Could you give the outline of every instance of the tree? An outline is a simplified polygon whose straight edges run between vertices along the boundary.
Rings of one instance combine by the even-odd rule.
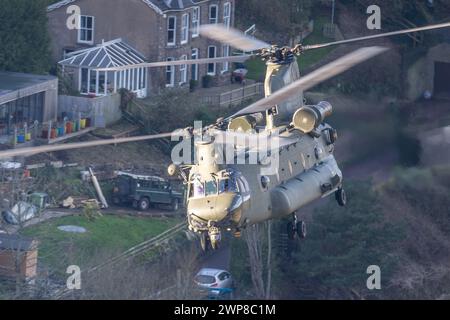
[[[254,23],[256,23],[258,27],[277,32],[286,32],[290,30],[292,24],[303,24],[308,22],[312,6],[312,0],[281,0],[277,1],[267,0],[248,0],[244,1],[236,1],[236,12],[239,24],[243,27],[247,27]]]
[[[406,18],[417,24],[424,24],[433,22],[433,20],[437,21],[444,19],[448,16],[448,11],[450,8],[450,4],[448,0],[434,1],[433,5],[430,7],[426,5],[427,1],[421,0],[410,0],[406,1],[402,0],[379,0],[375,2],[372,0],[341,0],[342,3],[347,6],[352,6],[359,9],[363,7],[367,7],[374,4],[380,6],[384,17]]]
[[[318,299],[323,298],[337,298],[342,299],[354,297],[355,291],[359,297],[372,294],[366,287],[366,282],[368,275],[366,271],[368,266],[377,265],[381,267],[382,273],[382,284],[384,285],[392,272],[393,260],[389,254],[394,249],[396,241],[401,235],[398,229],[383,220],[383,213],[378,203],[378,196],[372,187],[370,182],[347,182],[346,189],[349,196],[349,202],[346,208],[339,207],[332,201],[327,205],[316,210],[313,217],[313,221],[310,225],[309,237],[302,243],[301,249],[294,253],[291,260],[285,259],[277,263],[283,266],[285,286],[291,292],[289,298],[305,297]]]
[[[45,9],[48,3],[48,0],[0,0],[0,35],[0,70],[20,72],[39,73],[48,73],[50,68],[50,51],[49,49],[50,41],[47,30],[47,18]]]
[[[384,192],[398,201],[404,201],[417,211],[420,215],[425,217],[436,224],[439,229],[446,233],[450,232],[450,196],[450,166],[438,166],[438,167],[424,168],[416,167],[406,168],[399,168],[395,171],[391,180],[384,187]]]
[[[245,240],[248,246],[249,262],[251,270],[251,277],[254,289],[255,295],[257,298],[262,299],[266,297],[266,291],[263,277],[264,273],[263,256],[261,244],[262,241],[261,226],[260,224],[256,224],[245,230]]]

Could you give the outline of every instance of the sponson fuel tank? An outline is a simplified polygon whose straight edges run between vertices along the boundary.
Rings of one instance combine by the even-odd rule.
[[[327,157],[318,165],[290,179],[285,183],[275,188],[271,192],[272,212],[273,218],[279,218],[291,214],[303,206],[336,190],[342,181],[342,174],[335,161],[334,157]]]

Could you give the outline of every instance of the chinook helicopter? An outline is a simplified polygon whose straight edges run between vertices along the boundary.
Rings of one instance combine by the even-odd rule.
[[[450,23],[440,24],[315,45],[305,45],[299,44],[292,48],[275,46],[245,35],[237,30],[218,25],[205,25],[200,28],[201,35],[223,43],[245,52],[257,52],[252,55],[136,64],[135,68],[242,61],[256,55],[266,61],[265,97],[232,115],[206,127],[181,129],[175,133],[170,133],[47,146],[30,147],[0,152],[0,158],[31,155],[39,153],[173,137],[175,135],[190,146],[194,139],[194,161],[180,161],[169,166],[168,173],[173,176],[178,175],[186,185],[186,212],[189,229],[199,236],[202,249],[217,248],[225,231],[231,232],[237,237],[244,228],[264,221],[291,216],[293,220],[287,224],[288,235],[292,238],[296,236],[303,238],[307,235],[305,223],[297,220],[297,213],[300,208],[316,200],[333,195],[339,205],[344,206],[346,202],[342,173],[333,155],[338,132],[324,121],[332,112],[332,104],[323,101],[315,105],[305,105],[302,92],[312,87],[386,51],[387,48],[377,46],[361,48],[334,61],[300,78],[296,56],[308,50],[365,40],[427,30],[450,27]],[[179,144],[173,149],[172,158],[180,152]],[[99,71],[122,70],[120,68],[99,69]],[[183,157],[191,154],[182,149]]]

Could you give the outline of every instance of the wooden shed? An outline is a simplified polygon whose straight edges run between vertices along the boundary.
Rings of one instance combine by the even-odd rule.
[[[36,240],[23,237],[18,235],[0,234],[0,277],[17,279],[18,275],[23,280],[29,280],[35,277],[37,273],[38,243]]]

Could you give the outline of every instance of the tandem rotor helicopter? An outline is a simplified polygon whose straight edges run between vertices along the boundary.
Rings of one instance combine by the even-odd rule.
[[[246,52],[257,52],[251,55],[137,64],[131,67],[163,67],[173,65],[180,65],[242,61],[256,55],[266,61],[265,97],[228,117],[218,119],[216,123],[202,128],[188,128],[180,130],[187,141],[194,138],[195,160],[191,163],[170,164],[168,174],[180,176],[186,186],[186,212],[189,229],[199,235],[202,249],[217,248],[226,230],[237,236],[247,227],[267,220],[292,216],[292,221],[287,224],[288,236],[304,238],[306,234],[305,223],[297,220],[297,211],[310,202],[333,194],[341,207],[347,203],[343,183],[343,176],[333,155],[337,135],[336,130],[323,121],[333,112],[331,104],[324,101],[314,105],[305,105],[302,92],[359,64],[388,50],[377,46],[361,48],[320,68],[305,76],[300,77],[296,56],[308,50],[407,33],[450,27],[450,23],[434,25],[315,45],[297,45],[292,48],[272,45],[245,35],[241,32],[218,24],[201,26],[201,35]],[[151,135],[47,146],[31,147],[0,152],[0,158],[31,155],[48,152],[171,137],[173,133]],[[247,142],[264,137],[264,144]],[[98,69],[104,71],[120,70],[120,68]]]

